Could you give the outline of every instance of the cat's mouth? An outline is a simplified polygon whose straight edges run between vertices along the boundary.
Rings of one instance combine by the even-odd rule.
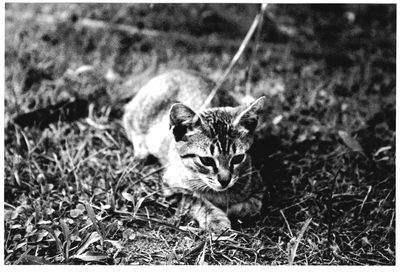
[[[209,184],[209,188],[210,186],[213,190],[218,192],[222,192],[227,190],[233,186],[233,182],[232,181],[228,183],[225,185],[221,185],[218,181],[217,183]]]
[[[217,192],[221,192],[226,191],[230,188],[235,184],[235,179],[233,178],[228,181],[222,182],[220,181],[216,178],[207,177],[207,178],[202,179],[205,186],[206,186],[210,189]]]
[[[225,191],[230,187],[221,187],[217,188],[213,186],[212,188],[214,191],[221,192]]]

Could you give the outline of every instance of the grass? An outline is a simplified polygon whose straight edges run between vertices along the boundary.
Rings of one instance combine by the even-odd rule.
[[[200,36],[209,35],[217,28],[221,37],[239,39],[243,38],[221,25],[227,23],[208,5],[118,5],[6,4],[5,186],[5,212],[4,255],[6,264],[278,264],[395,265],[395,109],[395,5],[332,6],[328,12],[323,6],[270,5],[279,25],[283,24],[295,34],[288,38],[268,43],[268,47],[261,47],[254,64],[252,78],[254,96],[266,95],[269,101],[265,118],[259,130],[253,152],[258,167],[267,187],[262,214],[255,222],[237,222],[235,230],[220,237],[214,237],[191,226],[190,219],[163,198],[160,191],[162,167],[157,164],[137,164],[132,157],[132,148],[119,122],[120,112],[114,108],[154,74],[154,59],[158,62],[157,71],[180,67],[199,71],[217,80],[229,63],[235,49],[216,45],[202,47],[179,41],[162,41],[142,35],[133,36],[120,32],[77,27],[75,20],[88,18],[164,31],[176,30]],[[57,121],[47,126],[21,127],[13,125],[14,118],[20,114],[77,98],[87,100],[93,109],[92,121],[85,119]],[[249,50],[233,70],[224,86],[228,89],[244,93],[246,62],[251,55]],[[49,14],[69,19],[52,24],[41,23],[34,17],[22,16],[30,13],[34,15]],[[78,75],[73,72],[84,65],[90,65],[93,69]],[[254,6],[246,6],[244,18],[253,16]],[[357,20],[353,22],[344,16],[346,11],[355,13]],[[238,11],[237,6],[229,4],[229,12]],[[266,26],[265,33],[274,33],[272,28]]]

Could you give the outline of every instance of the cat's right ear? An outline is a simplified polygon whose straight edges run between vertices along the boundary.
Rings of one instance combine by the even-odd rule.
[[[169,116],[170,118],[170,129],[172,128],[173,133],[176,141],[185,141],[187,133],[192,130],[202,122],[200,116],[195,113],[192,109],[185,105],[181,103],[177,103],[172,105]]]

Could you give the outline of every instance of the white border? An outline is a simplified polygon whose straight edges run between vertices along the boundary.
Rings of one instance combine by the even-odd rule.
[[[0,65],[1,78],[0,83],[2,87],[0,93],[0,122],[1,126],[0,137],[0,181],[2,181],[0,188],[0,193],[1,211],[0,218],[2,222],[0,228],[1,235],[0,256],[1,259],[0,264],[2,271],[54,271],[54,269],[66,271],[72,269],[83,269],[83,266],[69,266],[65,265],[55,266],[5,266],[4,263],[4,92],[5,84],[4,57],[5,43],[4,39],[5,35],[5,3],[0,11],[1,19],[0,28],[2,40],[0,47],[1,48]],[[323,269],[325,271],[349,270],[356,271],[376,270],[377,267],[373,266],[366,267],[360,266],[298,266],[294,267],[290,266],[228,266],[208,266],[204,267],[192,266],[155,266],[97,266],[85,266],[86,272],[103,270],[104,271],[114,270],[125,271],[160,271],[184,271],[188,269],[213,271],[228,270],[239,270],[248,269],[254,271],[264,271],[268,270],[279,271],[291,270],[302,271],[314,271]],[[266,2],[270,3],[293,4],[318,3],[325,4],[331,3],[356,4],[397,4],[397,1],[385,1],[379,2],[375,0],[357,1],[333,1],[335,2],[309,0],[304,3],[297,1],[284,0],[278,1],[250,1],[252,2],[232,0],[228,3],[259,3]],[[8,3],[84,3],[131,3],[135,2],[146,3],[188,3],[189,1],[130,1],[122,0],[116,1],[112,0],[104,1],[83,1],[71,0],[64,2],[52,1],[15,0],[17,1],[5,1]],[[398,262],[399,248],[396,248],[396,266],[381,266],[377,269],[381,271],[392,271],[399,267]],[[399,170],[397,172],[399,144],[398,138],[396,138],[396,181],[399,180]],[[399,217],[396,212],[396,246],[400,245],[400,236],[398,232],[398,222]],[[399,120],[400,114],[397,108],[398,96],[396,92],[396,128],[399,128],[400,122]],[[190,1],[193,3],[227,3],[227,1]],[[399,45],[396,41],[396,71],[399,71],[398,59]],[[398,36],[399,18],[396,10],[396,23],[397,27],[396,40]],[[399,186],[396,187],[396,196],[399,196]],[[397,212],[400,204],[396,200],[396,210]],[[399,78],[396,74],[396,81],[399,82]]]

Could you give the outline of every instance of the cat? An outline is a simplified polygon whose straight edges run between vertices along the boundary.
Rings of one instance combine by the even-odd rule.
[[[261,97],[249,105],[240,107],[228,99],[225,91],[221,90],[212,100],[209,108],[199,111],[214,86],[213,82],[199,74],[178,70],[173,70],[157,76],[149,81],[126,106],[123,118],[123,125],[128,136],[134,147],[134,156],[138,159],[145,159],[149,154],[158,158],[161,164],[165,166],[163,177],[165,196],[169,196],[175,193],[183,193],[190,201],[189,213],[198,223],[200,228],[218,232],[231,228],[230,217],[241,218],[258,214],[261,208],[264,188],[258,172],[253,169],[251,159],[248,152],[253,142],[255,130],[265,102],[265,97]],[[221,106],[222,102],[227,102],[231,105]]]

